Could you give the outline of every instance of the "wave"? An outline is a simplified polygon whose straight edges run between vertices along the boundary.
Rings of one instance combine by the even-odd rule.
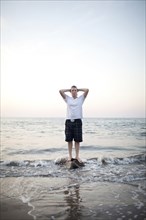
[[[56,153],[61,152],[62,154],[65,150],[66,152],[67,147],[66,146],[64,147],[52,147],[39,149],[37,148],[32,149],[28,149],[30,147],[27,147],[27,149],[23,149],[8,148],[5,150],[4,150],[7,155],[34,155],[50,153]],[[80,146],[81,150],[86,151],[94,152],[95,151],[113,151],[125,151],[126,148],[126,151],[133,151],[137,148],[135,146],[127,147],[123,146],[103,146],[105,147],[98,145],[88,145],[86,146]],[[139,146],[138,148],[144,148],[145,150],[145,146]]]
[[[103,164],[104,165],[112,164],[121,165],[134,164],[138,164],[145,163],[146,161],[146,154],[142,154],[138,155],[134,155],[134,156],[120,158],[116,157],[104,157],[104,156],[92,158],[82,160],[86,164],[93,164],[97,163],[99,165]],[[11,161],[0,161],[1,168],[2,166],[15,167],[47,167],[51,165],[51,164],[55,164],[59,165],[65,164],[67,160],[67,158],[61,157],[54,160],[31,160]]]
[[[144,154],[140,154],[142,155],[137,155],[123,158],[119,158],[105,157],[101,157],[100,159],[103,164],[110,164],[123,165],[132,164],[136,164],[145,163],[146,161],[146,155]]]
[[[142,136],[146,136],[146,132],[141,132],[140,135]]]
[[[36,167],[42,167],[46,166],[50,164],[51,160],[25,160],[21,161],[0,161],[1,166],[2,166],[17,167],[15,166],[20,167],[25,167],[23,166],[27,167],[25,166]]]
[[[115,182],[128,184],[142,187],[144,189],[146,177],[145,169],[146,159],[146,154],[140,154],[135,156],[118,158],[119,157],[104,157],[90,158],[83,161],[86,166],[76,169],[69,169],[66,162],[67,159],[62,157],[58,158],[55,160],[34,160],[4,161],[0,161],[0,177],[5,178],[9,177],[11,178],[18,177],[49,178],[63,178],[72,179],[76,182],[80,183],[99,182]]]
[[[43,149],[32,149],[28,150],[16,149],[18,150],[13,149],[13,151],[11,148],[11,151],[7,153],[8,155],[23,154],[42,154],[47,152],[51,152],[51,153],[55,152],[59,152],[64,151],[64,148],[47,148]]]

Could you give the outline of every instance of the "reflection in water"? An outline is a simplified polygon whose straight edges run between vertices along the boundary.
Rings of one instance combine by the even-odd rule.
[[[80,202],[83,200],[80,198],[79,185],[74,185],[74,186],[69,188],[68,190],[64,191],[65,196],[65,200],[67,203],[68,207],[67,211],[68,215],[65,220],[72,220],[76,219],[76,220],[80,219],[82,213],[81,212],[82,205],[81,207]]]

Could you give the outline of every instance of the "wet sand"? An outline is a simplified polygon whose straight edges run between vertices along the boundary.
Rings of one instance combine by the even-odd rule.
[[[146,220],[146,199],[143,191],[139,192],[138,187],[120,183],[98,182],[80,183],[69,181],[65,178],[27,178],[23,179],[24,187],[19,185],[19,178],[5,178],[2,183],[1,194],[1,220],[29,220],[33,219],[40,220],[56,220],[54,219],[61,220],[119,220],[125,219],[128,220]],[[23,203],[20,199],[22,195],[26,196],[26,192],[30,195],[31,199],[29,203]],[[10,189],[11,181],[17,182],[18,186],[17,190],[12,187]],[[15,198],[11,196],[15,194]],[[35,195],[37,191],[38,195]],[[34,198],[32,196],[34,192]]]
[[[37,218],[37,219],[41,219],[48,220],[46,219],[54,220],[52,219],[76,220],[80,220],[78,219],[85,220],[90,220],[88,219],[95,220],[123,220],[121,219],[132,220],[136,219],[139,220],[146,220],[146,215],[144,212],[144,208],[140,209],[135,209],[134,205],[122,206],[115,205],[115,206],[109,205],[111,206],[100,205],[97,207],[91,209],[83,206],[79,208],[77,203],[72,204],[71,208],[66,209],[66,213],[58,215],[56,217],[53,215],[48,215],[48,217],[41,218]],[[1,202],[1,210],[0,219],[3,220],[31,220],[35,219],[34,217],[29,215],[28,212],[30,209],[19,201],[10,199],[10,200],[5,201],[5,200]],[[57,205],[56,208],[57,210]]]
[[[31,208],[26,204],[22,203],[20,200],[8,198],[3,198],[2,196],[0,206],[0,219],[3,220],[33,220],[33,217],[28,214],[28,212],[29,212]]]

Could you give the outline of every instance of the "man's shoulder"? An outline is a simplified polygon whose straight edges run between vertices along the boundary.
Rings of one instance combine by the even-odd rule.
[[[81,99],[84,99],[84,94],[82,94],[77,98]]]
[[[72,97],[70,96],[65,94],[65,99],[66,101],[71,100],[72,100]]]

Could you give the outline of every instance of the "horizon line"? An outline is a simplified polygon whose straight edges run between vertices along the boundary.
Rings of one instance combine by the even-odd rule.
[[[114,116],[116,117],[112,116],[87,116],[89,117],[84,117],[81,119],[94,118],[100,118],[98,119],[105,118],[123,118],[121,119],[125,118],[138,119],[146,119],[146,115],[145,117],[129,116]],[[66,117],[60,116],[1,116],[1,119],[6,118],[60,118],[64,119],[62,118],[66,119]]]

